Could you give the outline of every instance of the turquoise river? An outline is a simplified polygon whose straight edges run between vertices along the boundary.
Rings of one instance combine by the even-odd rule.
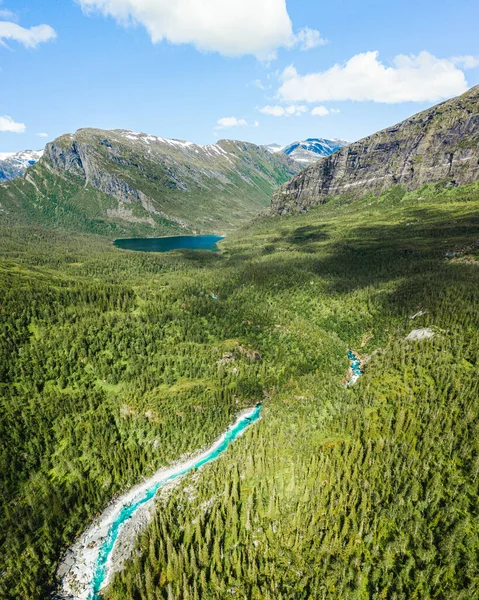
[[[108,560],[118,537],[121,526],[143,505],[151,500],[162,486],[184,475],[192,470],[197,469],[214,460],[223,453],[234,440],[249,426],[260,418],[262,404],[258,404],[254,409],[243,416],[231,427],[221,437],[208,451],[200,456],[196,462],[186,465],[179,465],[177,469],[162,480],[157,481],[138,498],[132,502],[124,505],[111,525],[106,538],[100,548],[94,570],[89,600],[96,600],[100,598],[99,593],[105,580]]]

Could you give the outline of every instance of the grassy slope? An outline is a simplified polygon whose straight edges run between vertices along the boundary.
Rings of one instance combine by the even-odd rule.
[[[16,179],[0,187],[0,204],[3,210],[0,215],[3,225],[36,225],[74,232],[97,234],[111,238],[130,236],[171,235],[182,232],[189,233],[175,223],[158,217],[154,217],[155,229],[147,221],[153,218],[140,206],[131,205],[132,216],[138,222],[126,221],[120,218],[108,216],[107,211],[118,207],[118,202],[113,198],[91,187],[73,175],[66,175],[64,179],[54,175],[41,163],[37,163],[29,172],[32,180]]]
[[[117,175],[154,200],[155,206],[166,213],[182,219],[203,231],[209,232],[214,231],[228,232],[247,222],[269,206],[271,195],[275,187],[287,181],[293,173],[291,165],[262,149],[251,144],[226,140],[221,142],[221,146],[230,153],[228,159],[222,156],[217,157],[207,168],[225,174],[225,181],[220,184],[217,180],[208,181],[205,176],[200,186],[189,174],[189,168],[205,170],[205,163],[194,156],[188,158],[186,170],[181,171],[181,180],[188,185],[188,191],[180,191],[172,186],[171,173],[176,167],[175,162],[182,167],[186,159],[178,152],[175,156],[175,149],[169,150],[168,162],[164,164],[149,160],[142,154],[132,153],[128,157],[134,165],[119,169],[104,156],[104,168]]]
[[[244,435],[221,460],[189,478],[160,511],[141,541],[143,551],[113,583],[108,598],[275,598],[473,598],[477,596],[477,490],[479,407],[478,400],[478,186],[444,192],[429,188],[407,196],[399,189],[349,205],[332,202],[305,215],[262,220],[223,241],[223,255],[187,252],[159,256],[119,251],[101,239],[28,228],[2,231],[1,304],[3,365],[0,420],[2,491],[0,548],[4,562],[0,584],[1,597],[44,598],[60,551],[114,492],[172,458],[212,440],[238,409],[265,397],[264,420]],[[372,357],[363,380],[353,389],[344,389],[348,346]],[[420,345],[403,342],[411,328],[433,326],[437,337]],[[235,363],[216,364],[225,352],[233,352]],[[262,361],[248,359],[247,349],[261,353]],[[428,312],[410,320],[420,308]]]

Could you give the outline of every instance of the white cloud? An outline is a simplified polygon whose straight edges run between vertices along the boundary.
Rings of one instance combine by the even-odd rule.
[[[293,66],[287,67],[281,77],[283,82],[279,90],[279,97],[286,102],[320,102],[349,100],[394,103],[413,101],[437,101],[463,93],[469,89],[464,74],[456,65],[453,59],[440,59],[423,50],[418,56],[396,56],[391,67],[387,67],[378,60],[378,52],[367,52],[353,56],[346,64],[334,66],[326,71],[304,75],[300,75]]]
[[[323,106],[316,106],[318,107],[314,107],[311,111],[311,115],[323,117],[332,114],[339,114],[341,111],[338,109],[334,108],[328,109],[327,107]]]
[[[255,120],[257,121],[254,121],[254,127],[259,127],[260,124],[259,121]]]
[[[260,112],[271,116],[280,117],[285,115],[285,108],[280,106],[270,106],[268,105],[260,109]]]
[[[49,137],[48,133],[40,132],[36,134],[38,137],[42,137],[44,138]]]
[[[238,56],[250,53],[262,60],[272,58],[279,47],[291,45],[293,39],[292,26],[286,7],[286,0],[109,0],[76,0],[87,14],[95,10],[106,16],[112,17],[124,25],[135,24],[145,26],[153,43],[157,43],[166,40],[174,44],[192,44],[202,51],[215,51],[228,56]]]
[[[295,37],[295,42],[300,44],[300,50],[305,51],[309,50],[313,48],[327,44],[329,42],[324,38],[322,38],[319,31],[308,27],[305,27],[298,32]]]
[[[299,116],[304,113],[309,109],[303,105],[290,105],[285,107],[276,105],[277,106],[273,106],[268,105],[259,109],[263,114],[265,114],[276,117],[291,116]]]
[[[470,69],[475,68],[479,66],[479,56],[465,55],[467,56],[461,56],[453,57],[450,59],[455,65],[464,69]]]
[[[241,126],[247,126],[247,124],[246,120],[242,119],[238,119],[235,117],[223,117],[218,120],[217,123],[216,127],[219,128],[225,128]]]
[[[53,28],[48,25],[40,25],[29,28],[25,28],[15,23],[7,21],[0,21],[0,44],[5,45],[4,40],[11,40],[19,42],[28,48],[34,48],[39,44],[53,39],[56,37],[56,33]]]
[[[312,116],[322,116],[320,117],[326,116],[330,114],[330,110],[327,107],[323,106],[318,106],[314,108],[313,108],[311,112]]]
[[[0,116],[0,132],[8,132],[21,133],[25,132],[26,128],[25,124],[16,122],[9,116]]]

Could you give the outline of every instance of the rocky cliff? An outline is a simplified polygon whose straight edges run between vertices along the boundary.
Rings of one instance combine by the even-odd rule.
[[[378,194],[394,185],[400,185],[409,191],[428,183],[440,182],[445,185],[456,186],[471,183],[479,179],[479,86],[476,86],[460,97],[447,101],[420,113],[398,124],[352,144],[310,166],[276,191],[272,201],[272,209],[274,213],[302,212],[312,206],[325,202],[328,197],[335,196],[358,197],[370,193]]]
[[[0,185],[0,217],[4,221],[39,224],[113,235],[160,235],[183,231],[227,231],[255,215],[267,206],[273,190],[300,171],[300,165],[283,154],[275,155],[256,145],[232,140],[222,140],[213,145],[201,145],[124,130],[81,129],[74,134],[63,135],[47,145],[42,159],[28,170],[22,178]]]

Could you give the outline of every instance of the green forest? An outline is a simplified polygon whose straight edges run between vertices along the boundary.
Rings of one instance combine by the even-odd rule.
[[[63,552],[115,495],[168,463],[211,444],[242,409],[263,401],[262,417],[215,462],[185,477],[177,487],[159,494],[154,519],[140,537],[132,557],[104,593],[105,600],[164,600],[450,599],[471,600],[479,596],[479,184],[453,189],[430,185],[409,193],[398,186],[378,197],[335,198],[303,215],[261,218],[222,240],[218,254],[187,250],[158,255],[119,250],[105,237],[14,225],[0,230],[0,523],[0,599],[48,599],[55,588],[55,572]],[[348,348],[360,355],[365,372],[356,385],[347,388]],[[430,328],[435,336],[418,342],[404,339],[415,328]]]

